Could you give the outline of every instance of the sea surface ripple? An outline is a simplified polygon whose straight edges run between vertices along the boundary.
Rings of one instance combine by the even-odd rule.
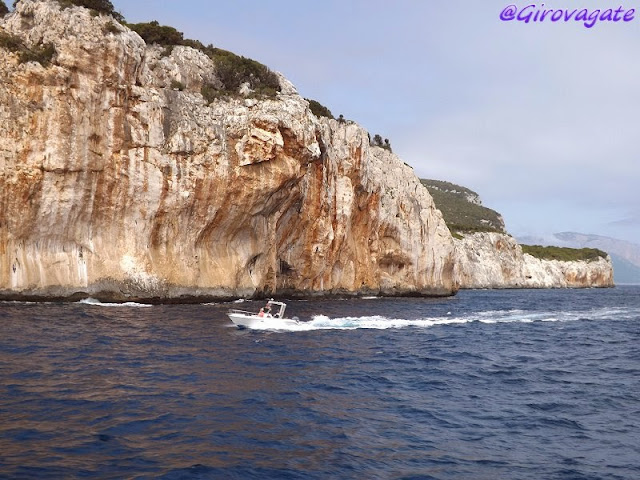
[[[640,467],[640,286],[600,290],[464,291],[450,299],[363,299],[289,302],[289,314],[301,317],[301,325],[253,330],[236,330],[225,314],[234,304],[143,306],[138,304],[110,305],[91,300],[65,304],[0,303],[0,478],[326,479],[639,479]],[[257,310],[260,302],[243,302],[242,309]]]

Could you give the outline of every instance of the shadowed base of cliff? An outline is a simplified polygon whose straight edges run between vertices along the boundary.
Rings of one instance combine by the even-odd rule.
[[[117,282],[107,281],[86,289],[68,288],[57,286],[19,291],[0,290],[0,301],[43,302],[75,302],[90,298],[106,303],[121,303],[132,302],[148,304],[195,304],[213,302],[226,302],[239,299],[256,300],[269,298],[284,299],[337,298],[392,297],[448,297],[456,295],[457,290],[453,291],[441,288],[434,288],[418,290],[396,289],[383,291],[372,289],[362,289],[354,292],[343,289],[336,289],[329,291],[284,289],[276,292],[252,291],[242,291],[218,288],[214,289],[167,286],[163,287],[162,291],[148,292],[132,289],[124,290]]]

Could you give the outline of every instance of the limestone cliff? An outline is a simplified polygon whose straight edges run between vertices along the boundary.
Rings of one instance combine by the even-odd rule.
[[[62,8],[53,0],[20,0],[14,12],[0,19],[0,32],[18,39],[28,47],[51,44],[56,50],[50,64],[23,62],[15,52],[0,47],[0,294],[3,298],[90,296],[120,300],[296,294],[356,293],[446,295],[456,291],[453,275],[454,243],[441,215],[411,169],[389,152],[369,145],[367,132],[354,123],[316,118],[289,82],[280,77],[281,91],[275,98],[220,98],[209,104],[200,93],[203,84],[216,84],[216,64],[199,50],[182,46],[168,51],[147,44],[135,33],[104,15],[96,15],[81,7]]]
[[[608,287],[613,286],[613,270],[610,258],[601,258],[591,261],[565,261],[540,259],[523,253],[522,248],[512,236],[494,232],[465,233],[461,239],[456,239],[456,258],[455,277],[461,288],[565,288]]]
[[[553,288],[606,287],[613,286],[613,269],[610,257],[590,260],[565,261],[540,259],[523,252],[523,248],[514,238],[507,234],[504,223],[500,214],[483,206],[478,194],[467,188],[447,182],[423,179],[422,183],[432,194],[437,206],[442,212],[447,225],[454,233],[454,240],[456,247],[454,277],[460,288]],[[574,256],[569,258],[580,258],[580,252],[571,252]]]

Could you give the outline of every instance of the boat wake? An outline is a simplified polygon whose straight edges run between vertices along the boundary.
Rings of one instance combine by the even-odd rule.
[[[93,306],[115,308],[142,308],[153,307],[149,304],[143,304],[134,302],[114,303],[104,303],[96,299],[92,298],[88,298],[79,301],[78,303]]]
[[[564,312],[511,310],[503,311],[494,310],[474,313],[467,316],[456,316],[449,313],[444,317],[430,317],[414,319],[401,319],[382,316],[339,317],[333,318],[323,315],[314,316],[311,321],[302,321],[294,325],[287,325],[276,318],[250,329],[257,330],[268,330],[297,332],[319,330],[391,329],[413,328],[429,328],[439,326],[468,324],[476,322],[486,324],[516,323],[553,322],[620,320],[639,318],[640,312],[636,309],[627,309],[621,308],[615,309],[607,308],[605,309],[594,309],[586,311]]]

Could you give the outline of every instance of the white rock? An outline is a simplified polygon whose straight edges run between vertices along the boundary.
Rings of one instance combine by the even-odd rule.
[[[517,288],[608,287],[613,286],[613,271],[611,260],[602,258],[595,261],[569,261],[541,260],[522,252],[522,248],[513,237],[504,234],[484,232],[484,233],[465,234],[462,239],[455,239],[456,249],[456,261],[454,277],[460,288]]]

